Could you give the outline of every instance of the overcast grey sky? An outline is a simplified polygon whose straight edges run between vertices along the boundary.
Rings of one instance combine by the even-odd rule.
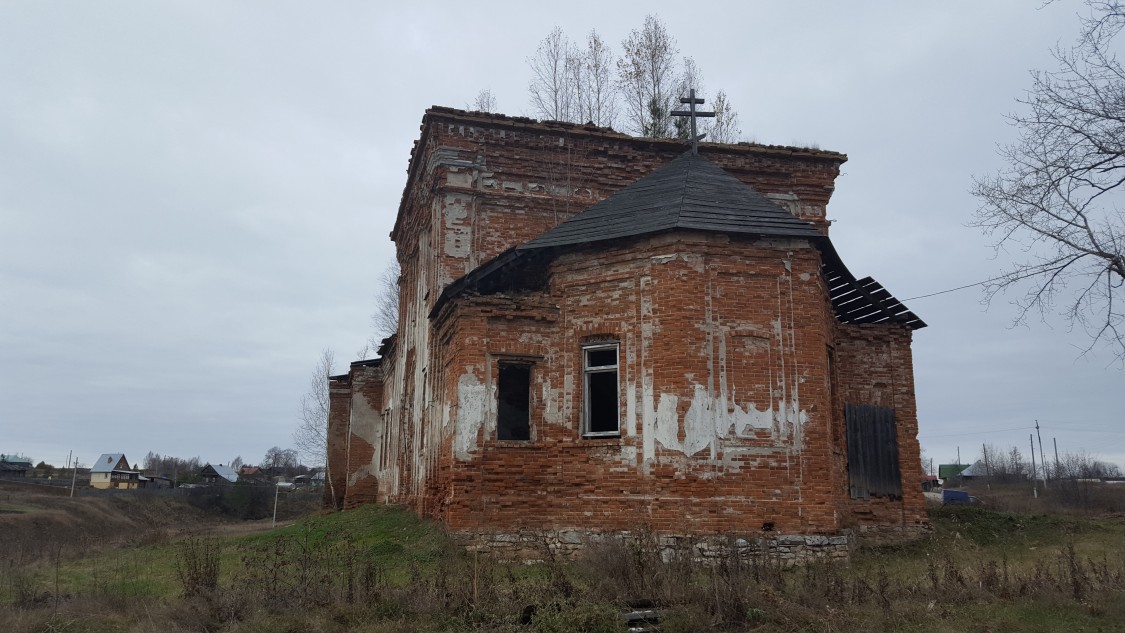
[[[123,452],[135,462],[151,451],[225,464],[237,455],[255,464],[272,445],[290,446],[299,403],[322,348],[334,349],[341,372],[368,335],[377,276],[392,258],[391,229],[423,110],[432,104],[463,107],[484,87],[493,90],[500,113],[529,115],[526,59],[555,24],[577,40],[594,28],[615,47],[653,11],[701,68],[708,93],[724,88],[739,113],[744,135],[761,143],[814,145],[849,154],[828,212],[837,249],[856,276],[872,275],[901,300],[979,281],[1000,270],[986,239],[965,225],[978,204],[968,193],[971,177],[1000,167],[994,146],[1015,136],[1003,117],[1030,83],[1028,70],[1051,67],[1050,46],[1074,40],[1081,3],[1067,0],[1037,10],[1038,2],[850,3],[714,2],[688,12],[683,2],[618,3],[573,1],[540,8],[529,2],[388,3],[364,2],[0,2],[0,452],[18,452],[61,465],[72,448],[86,465],[103,452]],[[1079,357],[1086,340],[1057,320],[1010,329],[1014,310],[1002,299],[985,312],[978,289],[907,302],[931,326],[916,333],[914,349],[921,441],[936,463],[977,455],[982,442],[1026,448],[1029,429],[1038,418],[1047,448],[1056,436],[1061,450],[1086,450],[1125,466],[1125,375],[1104,349]]]

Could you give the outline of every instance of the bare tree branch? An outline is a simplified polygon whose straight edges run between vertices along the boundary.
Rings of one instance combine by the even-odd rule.
[[[715,116],[708,130],[708,141],[719,143],[735,143],[739,141],[741,134],[738,114],[732,107],[725,91],[719,90],[713,100],[713,109]]]
[[[529,87],[532,105],[538,116],[549,120],[572,121],[574,82],[572,76],[575,71],[573,67],[577,56],[573,46],[560,27],[556,26],[541,42],[535,56],[528,58],[527,62],[533,74]]]
[[[496,107],[496,102],[491,90],[486,88],[480,91],[472,103],[467,105],[468,110],[480,112],[491,113],[495,111]]]
[[[1056,70],[1032,72],[1033,86],[1019,101],[1024,110],[1008,117],[1021,134],[1017,142],[999,150],[1009,166],[995,174],[974,179],[973,193],[982,202],[972,223],[994,238],[997,250],[1014,248],[1024,253],[1025,261],[1015,265],[985,290],[989,301],[999,292],[1018,286],[1026,289],[1018,301],[1020,322],[1033,310],[1043,316],[1055,310],[1055,299],[1066,294],[1066,304],[1059,311],[1071,325],[1084,328],[1091,340],[1086,352],[1104,344],[1119,362],[1125,363],[1125,317],[1119,296],[1125,279],[1125,220],[1121,210],[1125,195],[1125,72],[1109,46],[1125,24],[1125,5],[1119,1],[1088,1],[1092,14],[1082,20],[1081,36],[1070,49],[1055,48]]]
[[[673,37],[669,34],[661,21],[653,15],[647,15],[642,30],[633,30],[622,43],[623,55],[618,61],[618,83],[625,99],[627,115],[627,124],[633,133],[646,137],[667,138],[672,135],[672,125],[669,114],[681,96],[675,93],[677,83],[676,60],[679,50]]]
[[[598,35],[595,30],[591,30],[587,38],[587,46],[582,57],[582,72],[581,81],[583,86],[579,122],[591,122],[599,126],[613,127],[617,117],[617,91],[612,79],[612,69],[614,65],[614,56],[610,49]]]
[[[400,287],[401,267],[396,258],[388,266],[378,278],[375,300],[376,306],[371,318],[374,335],[374,339],[371,343],[372,351],[378,349],[381,340],[397,333],[400,314]]]

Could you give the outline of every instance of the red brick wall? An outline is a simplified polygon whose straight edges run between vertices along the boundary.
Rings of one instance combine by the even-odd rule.
[[[839,325],[835,346],[837,387],[835,434],[842,439],[837,445],[836,466],[841,475],[838,479],[842,484],[837,492],[845,525],[920,525],[926,523],[925,503],[920,486],[921,477],[920,448],[917,438],[918,426],[911,349],[911,331],[901,326],[889,325]],[[885,406],[895,409],[903,495],[901,500],[883,498],[851,499],[847,485],[847,444],[843,439],[845,430],[844,403]]]
[[[696,233],[654,238],[612,249],[561,256],[552,269],[549,296],[475,298],[446,316],[443,326],[457,329],[448,363],[464,373],[446,377],[445,399],[465,407],[463,382],[479,383],[484,417],[467,453],[454,456],[452,485],[444,517],[452,529],[559,529],[629,530],[643,526],[674,533],[751,533],[768,523],[782,533],[835,532],[835,504],[831,496],[826,333],[822,317],[827,301],[819,276],[819,254],[806,243],[751,243]],[[621,438],[582,439],[582,342],[607,335],[620,341]],[[506,442],[495,440],[495,384],[498,359],[515,357],[533,360],[533,441]],[[745,427],[745,412],[759,411],[758,429]]]
[[[348,465],[347,488],[344,501],[346,507],[377,501],[379,489],[378,477],[371,466],[382,427],[383,391],[382,368],[353,364],[350,373],[351,392],[348,407],[350,413],[348,445]]]
[[[327,473],[327,479],[323,494],[323,503],[326,508],[342,508],[345,494],[348,469],[347,456],[347,438],[349,431],[351,384],[350,375],[336,380],[329,380],[329,403]]]

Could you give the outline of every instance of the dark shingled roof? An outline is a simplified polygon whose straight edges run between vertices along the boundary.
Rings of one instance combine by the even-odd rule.
[[[810,223],[798,218],[704,157],[686,153],[538,237],[505,251],[444,288],[430,314],[431,319],[452,298],[469,289],[487,294],[506,287],[505,279],[520,271],[536,270],[561,250],[592,243],[680,229],[761,236],[808,238],[822,253],[822,267],[834,311],[840,323],[857,324],[898,323],[913,329],[925,327],[924,323],[871,278],[857,279],[849,272],[829,240]]]
[[[820,233],[809,223],[798,218],[705,158],[688,152],[544,234],[518,247],[517,251],[581,244],[677,229],[689,229],[770,236],[819,237]]]

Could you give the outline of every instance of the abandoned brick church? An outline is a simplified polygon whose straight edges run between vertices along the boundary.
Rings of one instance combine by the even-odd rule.
[[[911,350],[912,332],[925,324],[871,278],[855,279],[833,247],[825,214],[844,155],[830,151],[751,144],[702,144],[695,155],[679,141],[637,138],[603,128],[433,107],[424,116],[392,235],[401,270],[399,332],[383,342],[378,359],[354,362],[347,374],[330,378],[328,505],[345,508],[372,502],[402,503],[483,549],[511,547],[527,535],[567,548],[592,535],[648,530],[657,534],[768,538],[791,545],[844,548],[852,534],[913,534],[925,526]]]

